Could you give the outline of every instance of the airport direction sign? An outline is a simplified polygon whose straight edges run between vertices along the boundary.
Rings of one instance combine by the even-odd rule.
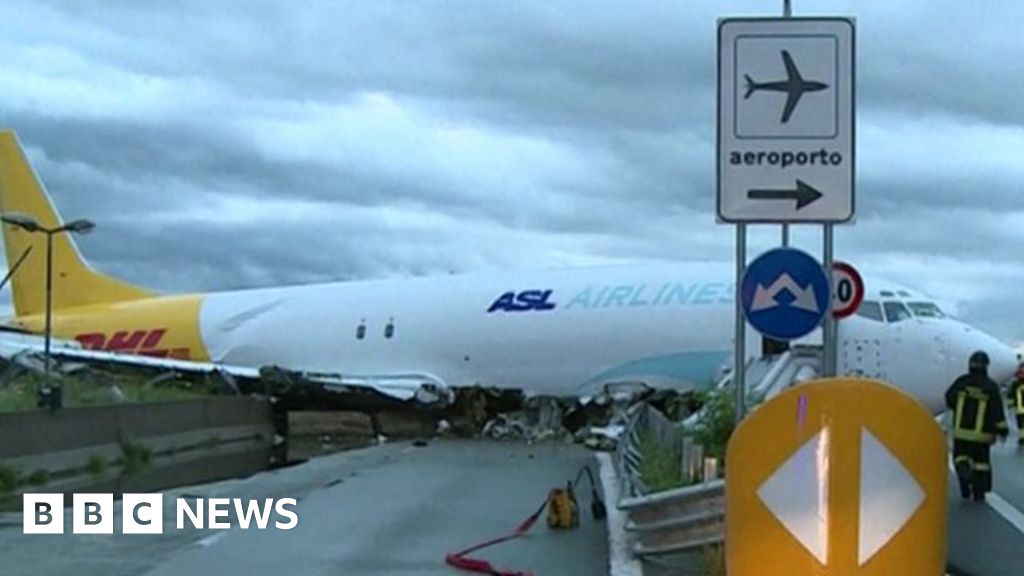
[[[796,573],[822,576],[890,576],[896,574],[945,574],[947,526],[947,480],[945,436],[930,414],[916,399],[880,381],[848,378],[833,378],[809,382],[789,389],[762,405],[737,427],[729,441],[726,464],[726,572],[731,576],[790,576]]]
[[[718,21],[718,122],[717,213],[721,222],[781,222],[835,223],[849,221],[854,215],[854,21],[843,18],[731,18]]]
[[[749,264],[741,281],[741,304],[748,322],[763,335],[773,339],[785,341],[799,338],[808,334],[818,327],[831,307],[831,293],[829,279],[820,263],[806,252],[792,248],[777,248],[764,253]]]
[[[840,261],[835,261],[832,267],[832,314],[834,318],[839,319],[853,315],[859,308],[865,295],[865,287],[863,279],[857,270],[850,264]]]

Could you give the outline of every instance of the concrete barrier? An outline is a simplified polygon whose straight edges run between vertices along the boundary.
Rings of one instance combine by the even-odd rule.
[[[128,490],[157,490],[171,486],[212,480],[231,475],[225,468],[253,472],[284,461],[276,448],[286,440],[275,429],[275,415],[269,402],[246,396],[154,403],[121,405],[0,414],[0,495],[9,497],[32,491],[69,492],[90,489],[119,493]]]

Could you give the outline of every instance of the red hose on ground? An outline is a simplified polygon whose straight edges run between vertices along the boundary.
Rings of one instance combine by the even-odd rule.
[[[512,570],[499,570],[493,567],[488,561],[465,556],[472,552],[510,540],[520,537],[529,531],[543,512],[547,505],[546,499],[536,512],[526,519],[510,534],[475,545],[464,550],[446,555],[445,563],[458,569],[497,576],[532,576],[532,573]]]

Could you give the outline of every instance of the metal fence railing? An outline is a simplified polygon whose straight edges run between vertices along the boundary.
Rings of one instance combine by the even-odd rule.
[[[654,408],[646,404],[640,404],[631,408],[626,426],[616,454],[617,471],[621,482],[619,508],[625,511],[629,518],[625,529],[635,538],[632,548],[634,554],[641,557],[680,553],[723,541],[725,516],[724,505],[724,480],[717,479],[716,466],[701,457],[699,447],[693,447],[679,432],[679,427]],[[673,457],[678,458],[684,474],[693,475],[700,464],[704,464],[702,472],[713,479],[689,486],[652,493],[641,473],[643,458],[640,443],[641,435],[649,435],[660,445],[670,450]]]

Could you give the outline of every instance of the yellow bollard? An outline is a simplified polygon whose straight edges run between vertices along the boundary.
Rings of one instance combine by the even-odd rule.
[[[944,574],[946,561],[947,489],[946,444],[944,434],[929,412],[913,398],[880,381],[835,377],[796,386],[761,406],[736,429],[728,445],[726,467],[726,556],[728,576],[893,576],[936,576]]]

